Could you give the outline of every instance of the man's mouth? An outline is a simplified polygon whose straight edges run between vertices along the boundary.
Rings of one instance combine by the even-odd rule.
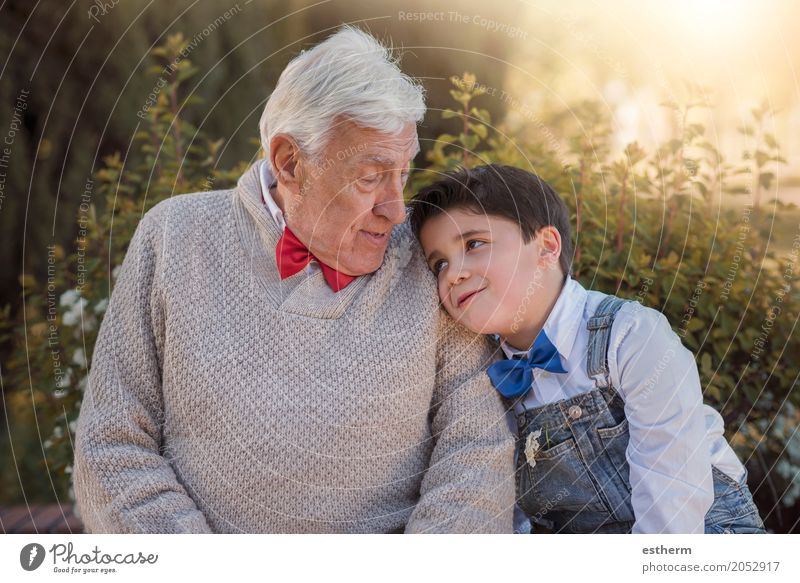
[[[376,245],[381,246],[385,245],[388,239],[388,232],[374,232],[363,230],[362,229],[361,233],[371,242]]]
[[[465,293],[461,295],[458,299],[457,303],[457,307],[460,308],[464,307],[475,297],[481,292],[487,288],[480,288],[480,289]]]

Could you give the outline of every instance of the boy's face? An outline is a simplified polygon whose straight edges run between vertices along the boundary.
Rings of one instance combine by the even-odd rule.
[[[563,278],[558,262],[560,251],[560,236],[554,227],[544,227],[530,242],[525,243],[518,225],[509,219],[456,208],[439,214],[426,221],[420,232],[420,239],[428,265],[437,277],[439,296],[444,307],[451,316],[474,332],[485,334],[497,334],[506,339],[517,337],[528,322],[537,318],[541,303],[536,297],[546,296],[554,282],[561,282]]]

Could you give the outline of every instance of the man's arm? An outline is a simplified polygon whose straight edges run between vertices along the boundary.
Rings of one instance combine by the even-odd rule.
[[[167,205],[162,203],[146,214],[138,227],[127,252],[96,342],[88,384],[81,406],[75,441],[74,488],[78,510],[88,533],[167,533],[212,532],[206,520],[177,478],[170,464],[160,453],[164,413],[161,379],[161,360],[164,336],[164,312],[158,284],[164,215]]]
[[[617,343],[609,349],[609,365],[612,376],[622,389],[630,436],[626,454],[630,466],[631,500],[635,517],[633,533],[704,533],[704,516],[713,502],[710,453],[706,444],[700,380],[692,353],[684,347],[664,316],[655,310],[636,306],[633,313],[625,314],[626,326]]]
[[[513,532],[512,521],[515,492],[513,458],[514,440],[506,422],[504,406],[484,370],[492,361],[493,350],[486,337],[470,333],[442,312],[440,317],[436,384],[432,406],[432,432],[435,443],[428,469],[422,483],[420,499],[407,525],[406,533],[437,532]]]

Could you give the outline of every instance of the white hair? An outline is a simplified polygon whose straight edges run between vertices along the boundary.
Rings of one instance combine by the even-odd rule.
[[[327,143],[335,124],[346,118],[360,126],[391,134],[401,131],[405,125],[422,121],[425,111],[424,90],[418,83],[400,70],[390,48],[385,47],[369,34],[353,26],[345,25],[334,34],[309,50],[303,51],[288,64],[266,104],[259,123],[261,142],[269,164],[270,141],[276,134],[283,133],[292,136],[302,151],[313,159],[318,158]]]

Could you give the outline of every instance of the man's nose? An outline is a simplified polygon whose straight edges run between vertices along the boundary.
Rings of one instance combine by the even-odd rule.
[[[403,189],[401,184],[388,186],[384,195],[374,208],[374,214],[385,218],[393,224],[400,224],[404,222],[406,217],[406,209],[403,194]]]

